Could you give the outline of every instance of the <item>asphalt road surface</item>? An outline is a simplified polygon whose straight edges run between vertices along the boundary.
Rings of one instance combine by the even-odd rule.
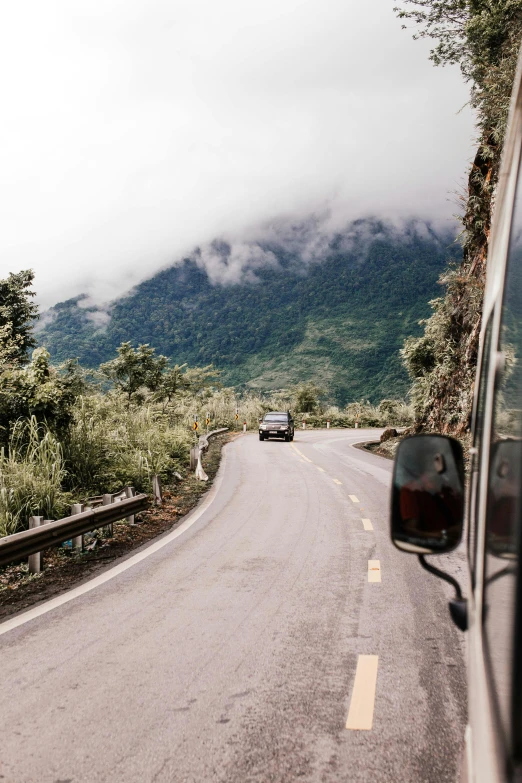
[[[355,441],[375,437],[375,431],[298,431],[293,444],[258,441],[256,433],[240,437],[226,447],[218,480],[201,506],[183,524],[182,529],[104,573],[94,585],[74,591],[72,598],[28,621],[0,624],[2,687],[0,697],[0,781],[12,783],[157,783],[214,781],[227,783],[309,781],[412,783],[457,781],[462,749],[466,707],[462,634],[449,621],[446,585],[422,570],[415,558],[396,551],[389,542],[387,512],[392,463],[352,446]]]

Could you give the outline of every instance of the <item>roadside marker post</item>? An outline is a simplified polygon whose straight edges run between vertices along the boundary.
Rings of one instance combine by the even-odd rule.
[[[84,539],[83,535],[72,538],[72,549],[79,552],[83,551],[84,543]],[[84,510],[84,504],[73,504],[71,507],[71,515],[81,514]]]
[[[330,420],[327,420],[327,429],[331,428],[330,427]]]
[[[199,455],[199,446],[195,446],[191,448],[190,453],[190,467],[191,471],[196,469]]]
[[[38,552],[28,556],[28,567],[29,573],[35,574],[40,573],[42,564],[42,553]],[[31,516],[29,519],[29,529],[32,529],[38,527],[44,523],[44,516]]]
[[[243,432],[246,433],[247,429],[247,423],[245,420],[243,423]]]
[[[112,494],[107,493],[103,495],[102,504],[104,506],[109,505],[114,502],[114,498],[113,498]],[[105,534],[112,537],[113,533],[113,524],[111,523],[104,527]]]
[[[306,422],[304,419],[302,422],[302,428],[303,430],[306,429]]]
[[[125,487],[125,494],[127,498],[131,498],[135,496],[135,491],[134,487],[130,486],[126,486],[128,487]],[[127,523],[131,525],[135,525],[135,515],[130,515],[127,519]]]
[[[159,475],[155,474],[152,478],[152,485],[153,493],[154,505],[161,506],[162,504],[162,490],[161,481]]]

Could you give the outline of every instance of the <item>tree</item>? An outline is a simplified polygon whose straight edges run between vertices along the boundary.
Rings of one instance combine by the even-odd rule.
[[[19,357],[22,340],[21,336],[15,337],[12,323],[6,323],[0,327],[0,372],[9,368],[19,364]]]
[[[103,377],[112,382],[118,391],[127,396],[128,405],[133,401],[139,403],[144,399],[143,390],[156,391],[162,383],[164,371],[168,364],[168,359],[164,356],[155,354],[155,349],[146,344],[134,349],[130,342],[123,342],[117,350],[118,357],[100,365],[100,372]]]
[[[45,348],[38,348],[33,352],[31,362],[25,366],[4,367],[0,375],[0,442],[5,444],[14,425],[17,420],[34,417],[37,422],[44,423],[54,432],[64,432],[71,420],[73,407],[79,390],[77,377],[66,371],[62,374],[50,364],[50,357]]]
[[[172,401],[174,397],[183,392],[189,389],[189,384],[185,373],[186,363],[181,365],[176,364],[165,371],[162,376],[161,381],[154,393],[154,400],[164,403],[164,408]]]
[[[217,382],[220,375],[220,371],[215,369],[212,364],[202,367],[188,368],[185,373],[185,381],[187,385],[187,390],[194,395],[200,395],[211,386],[221,385]]]
[[[319,398],[323,390],[312,384],[305,384],[298,387],[296,394],[296,408],[299,413],[314,413],[319,405]]]
[[[4,362],[23,364],[28,361],[28,350],[37,346],[32,332],[33,323],[38,317],[38,306],[30,300],[36,295],[34,291],[30,290],[35,275],[31,269],[14,274],[10,273],[7,279],[0,280],[0,344],[2,348],[0,360]]]

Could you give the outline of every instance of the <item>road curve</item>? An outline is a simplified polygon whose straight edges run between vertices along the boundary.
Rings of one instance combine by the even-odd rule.
[[[3,684],[0,696],[0,779],[14,783],[157,783],[331,781],[353,783],[443,783],[457,780],[466,712],[462,637],[448,619],[446,586],[420,568],[415,559],[397,552],[388,541],[387,508],[392,463],[353,447],[354,441],[373,438],[376,432],[326,430],[298,432],[293,443],[259,442],[256,435],[241,436],[226,447],[218,485],[211,502],[182,535],[94,589],[0,636]],[[371,730],[345,729],[360,656],[379,656]]]

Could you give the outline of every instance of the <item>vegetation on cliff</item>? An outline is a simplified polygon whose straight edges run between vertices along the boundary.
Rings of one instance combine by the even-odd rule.
[[[401,19],[413,22],[417,28],[416,37],[427,37],[437,41],[430,56],[435,65],[458,64],[464,77],[470,84],[470,102],[476,113],[478,149],[469,171],[467,193],[463,194],[462,235],[463,256],[461,263],[445,271],[440,280],[445,290],[443,295],[432,302],[433,314],[424,322],[424,333],[421,337],[407,339],[403,351],[403,358],[413,381],[411,393],[416,412],[417,427],[462,434],[468,426],[471,409],[477,357],[491,220],[512,88],[522,36],[522,0],[404,0],[411,8],[395,9]]]

